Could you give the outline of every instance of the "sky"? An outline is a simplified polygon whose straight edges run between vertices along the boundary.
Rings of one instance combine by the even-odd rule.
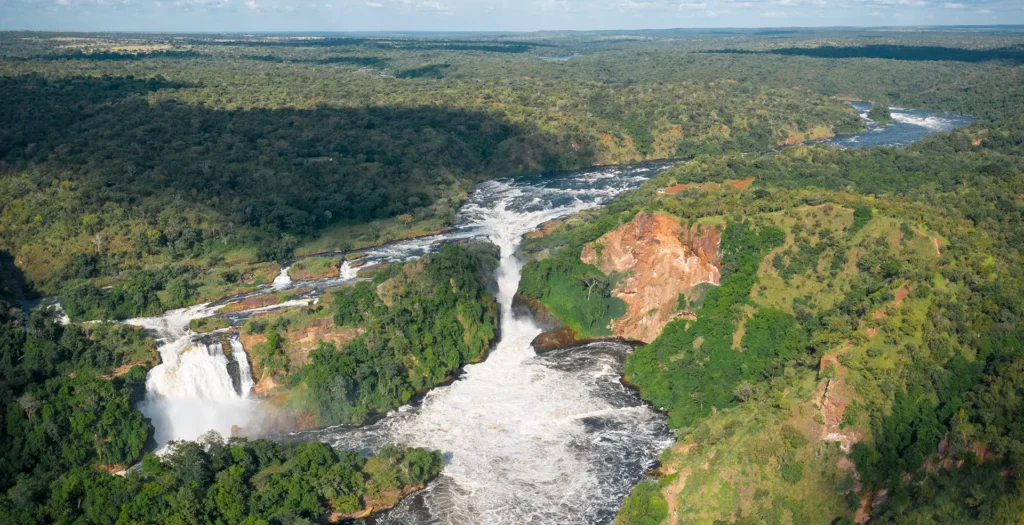
[[[212,32],[284,31],[508,31],[752,27],[887,26],[1024,24],[1024,0],[569,0],[0,0],[0,29],[107,31],[181,31]]]

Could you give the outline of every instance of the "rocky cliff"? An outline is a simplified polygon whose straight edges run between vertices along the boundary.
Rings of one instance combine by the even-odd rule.
[[[721,266],[720,231],[713,227],[684,227],[678,219],[664,214],[640,214],[633,220],[604,235],[584,248],[581,258],[584,262],[595,265],[607,274],[623,273],[612,293],[627,303],[627,314],[612,322],[613,334],[618,337],[646,342],[650,342],[659,335],[663,327],[676,316],[689,314],[678,310],[678,297],[702,283],[719,284]]]

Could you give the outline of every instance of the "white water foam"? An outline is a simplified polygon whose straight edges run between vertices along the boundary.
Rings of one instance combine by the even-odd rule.
[[[244,426],[251,418],[255,405],[248,397],[253,384],[248,358],[240,342],[229,338],[230,359],[225,353],[219,340],[205,342],[187,327],[191,320],[213,315],[217,308],[205,304],[168,312],[158,317],[132,319],[124,322],[151,330],[158,340],[161,363],[149,371],[146,384],[147,396],[139,408],[154,424],[156,441],[161,449],[170,440],[195,439],[208,431],[212,430],[229,437],[233,426]],[[238,388],[234,383],[228,367],[232,362],[237,364]]]
[[[448,462],[442,475],[422,492],[378,520],[383,523],[495,524],[610,523],[623,498],[660,451],[671,443],[661,416],[643,404],[619,380],[627,347],[608,342],[556,355],[537,356],[530,343],[542,330],[529,318],[515,317],[511,304],[521,276],[521,264],[514,254],[523,236],[544,222],[604,203],[637,184],[626,176],[613,180],[604,171],[582,175],[571,184],[552,187],[523,186],[512,181],[489,181],[478,186],[477,195],[463,210],[463,219],[500,248],[501,258],[496,274],[501,315],[501,340],[485,362],[467,366],[461,380],[430,392],[419,407],[398,409],[372,427],[319,433],[317,438],[348,449],[372,448],[384,442],[400,442],[444,451]],[[590,188],[582,187],[607,178],[606,182]]]
[[[292,284],[292,280],[289,275],[288,271],[290,267],[283,267],[278,276],[274,280],[272,284],[273,288],[280,290],[286,288]]]
[[[345,260],[339,269],[339,273],[338,278],[346,280],[355,280],[358,275],[358,268],[353,268],[348,260]]]
[[[368,250],[365,264],[415,259],[454,239],[487,238],[500,247],[502,261],[496,274],[501,315],[502,339],[485,362],[466,367],[462,380],[430,392],[419,407],[402,407],[373,426],[350,430],[329,429],[306,434],[351,449],[372,448],[388,441],[444,450],[448,463],[441,477],[415,498],[409,498],[383,519],[389,523],[610,523],[622,499],[669,441],[663,419],[618,381],[628,347],[616,344],[595,345],[556,355],[536,356],[530,342],[541,330],[529,319],[515,318],[510,307],[522,273],[515,252],[523,235],[544,222],[605,203],[651,176],[655,168],[607,168],[557,177],[483,182],[460,213],[460,225],[452,232]],[[147,382],[147,401],[139,408],[154,420],[160,445],[171,439],[193,439],[212,429],[228,436],[233,426],[248,423],[257,405],[247,397],[253,382],[241,343],[230,339],[230,359],[215,334],[201,336],[188,330],[189,320],[213,315],[218,307],[203,305],[128,322],[154,330],[161,342],[162,364],[151,370]],[[356,277],[347,262],[331,282],[343,283]],[[268,291],[292,287],[285,269]],[[267,309],[307,303],[309,298],[291,301]],[[233,359],[237,364],[237,383],[228,371]]]
[[[162,364],[152,370],[147,380],[147,400],[138,408],[148,417],[152,418],[156,432],[155,438],[160,448],[170,440],[194,440],[212,429],[226,437],[231,435],[233,426],[244,427],[252,417],[256,404],[247,398],[253,384],[245,351],[237,341],[231,342],[232,354],[230,359],[224,354],[219,341],[207,344],[193,342],[189,339],[183,339],[184,345],[171,344],[161,348]],[[238,364],[240,387],[237,391],[227,367],[232,361]]]
[[[898,110],[894,107],[891,113],[893,121],[925,128],[934,131],[949,131],[955,129],[956,124],[944,118],[937,116],[924,116],[916,115],[912,113]]]

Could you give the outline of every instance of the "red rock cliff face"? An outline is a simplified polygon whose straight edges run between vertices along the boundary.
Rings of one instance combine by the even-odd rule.
[[[678,219],[662,214],[640,214],[632,221],[608,233],[584,248],[581,258],[585,263],[594,264],[607,274],[614,272],[626,273],[613,291],[613,295],[626,301],[627,311],[623,317],[612,322],[612,329],[615,336],[649,343],[658,336],[665,325],[674,317],[679,294],[684,293],[700,283],[719,284],[721,267],[720,232],[710,227],[683,228]]]

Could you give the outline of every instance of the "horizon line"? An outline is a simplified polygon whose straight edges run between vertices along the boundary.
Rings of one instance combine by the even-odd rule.
[[[210,31],[204,30],[106,30],[62,29],[0,29],[0,33],[55,33],[114,34],[177,35],[236,35],[259,34],[294,35],[359,35],[420,34],[427,35],[450,34],[530,34],[553,33],[601,33],[690,31],[721,31],[794,30],[882,30],[905,29],[1024,29],[1024,24],[919,24],[915,25],[887,25],[869,26],[847,25],[821,26],[742,26],[647,28],[624,29],[553,29],[531,30],[432,30],[384,29],[355,31],[333,30],[275,30],[271,29]]]

